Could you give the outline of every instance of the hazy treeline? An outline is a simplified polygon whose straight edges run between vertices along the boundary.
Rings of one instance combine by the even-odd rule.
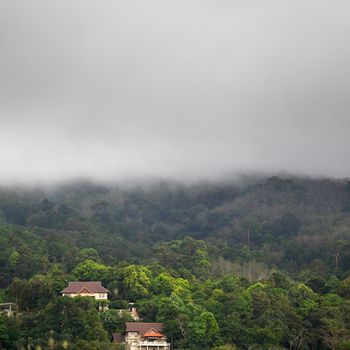
[[[169,336],[177,348],[260,349],[350,349],[350,251],[349,247],[350,183],[342,181],[271,177],[244,184],[226,182],[186,186],[162,183],[143,187],[108,186],[80,183],[49,190],[1,189],[0,198],[0,300],[17,302],[21,311],[16,318],[0,318],[0,342],[5,349],[25,348],[58,349],[109,349],[110,332],[122,330],[124,320],[115,309],[126,307],[131,300],[136,303],[144,320],[164,322]],[[59,293],[71,280],[100,280],[111,292],[110,311],[100,314],[95,302],[80,298],[73,300],[59,297]]]

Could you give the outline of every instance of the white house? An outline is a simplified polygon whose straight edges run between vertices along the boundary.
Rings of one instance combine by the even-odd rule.
[[[163,324],[161,323],[128,322],[125,322],[125,330],[123,334],[113,333],[113,341],[116,343],[125,343],[125,350],[170,350],[170,344],[167,340],[166,336],[163,332]]]
[[[61,291],[62,296],[68,296],[72,297],[81,296],[86,296],[93,297],[97,300],[107,300],[109,291],[101,285],[101,282],[69,282],[69,283],[68,287]]]
[[[9,317],[13,315],[17,312],[17,305],[14,303],[1,303],[0,306],[0,314],[4,314],[8,316]]]

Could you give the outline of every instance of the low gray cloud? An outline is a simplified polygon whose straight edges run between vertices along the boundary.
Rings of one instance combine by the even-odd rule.
[[[348,41],[350,30],[350,5],[348,1],[300,0],[214,0],[147,0],[63,0],[55,2],[45,0],[17,1],[0,2],[0,181],[46,181],[85,177],[106,180],[134,177],[160,177],[191,180],[216,178],[229,173],[250,172],[289,172],[299,174],[345,177],[349,176],[350,124],[350,48]]]

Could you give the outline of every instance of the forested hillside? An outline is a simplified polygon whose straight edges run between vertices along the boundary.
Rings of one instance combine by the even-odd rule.
[[[16,318],[0,317],[0,343],[6,349],[110,349],[110,332],[122,331],[123,320],[115,310],[135,301],[144,320],[164,322],[169,337],[176,348],[197,349],[350,349],[350,181],[274,177],[237,182],[232,181],[186,185],[170,183],[153,183],[146,186],[137,185],[117,186],[78,182],[47,189],[40,188],[4,187],[0,189],[0,301],[17,303],[20,309]],[[109,312],[99,313],[94,302],[78,298],[73,300],[59,297],[60,291],[72,280],[99,280],[111,291]]]

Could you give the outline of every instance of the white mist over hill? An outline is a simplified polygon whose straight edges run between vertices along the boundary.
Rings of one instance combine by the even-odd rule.
[[[230,173],[271,172],[285,171],[298,174],[346,177],[350,174],[349,152],[350,104],[348,96],[350,81],[350,48],[348,44],[350,5],[348,1],[282,1],[276,0],[258,1],[156,0],[144,1],[80,0],[53,2],[34,0],[29,2],[7,1],[0,4],[0,174],[1,183],[68,180],[79,176],[103,180],[131,178],[215,179]]]

